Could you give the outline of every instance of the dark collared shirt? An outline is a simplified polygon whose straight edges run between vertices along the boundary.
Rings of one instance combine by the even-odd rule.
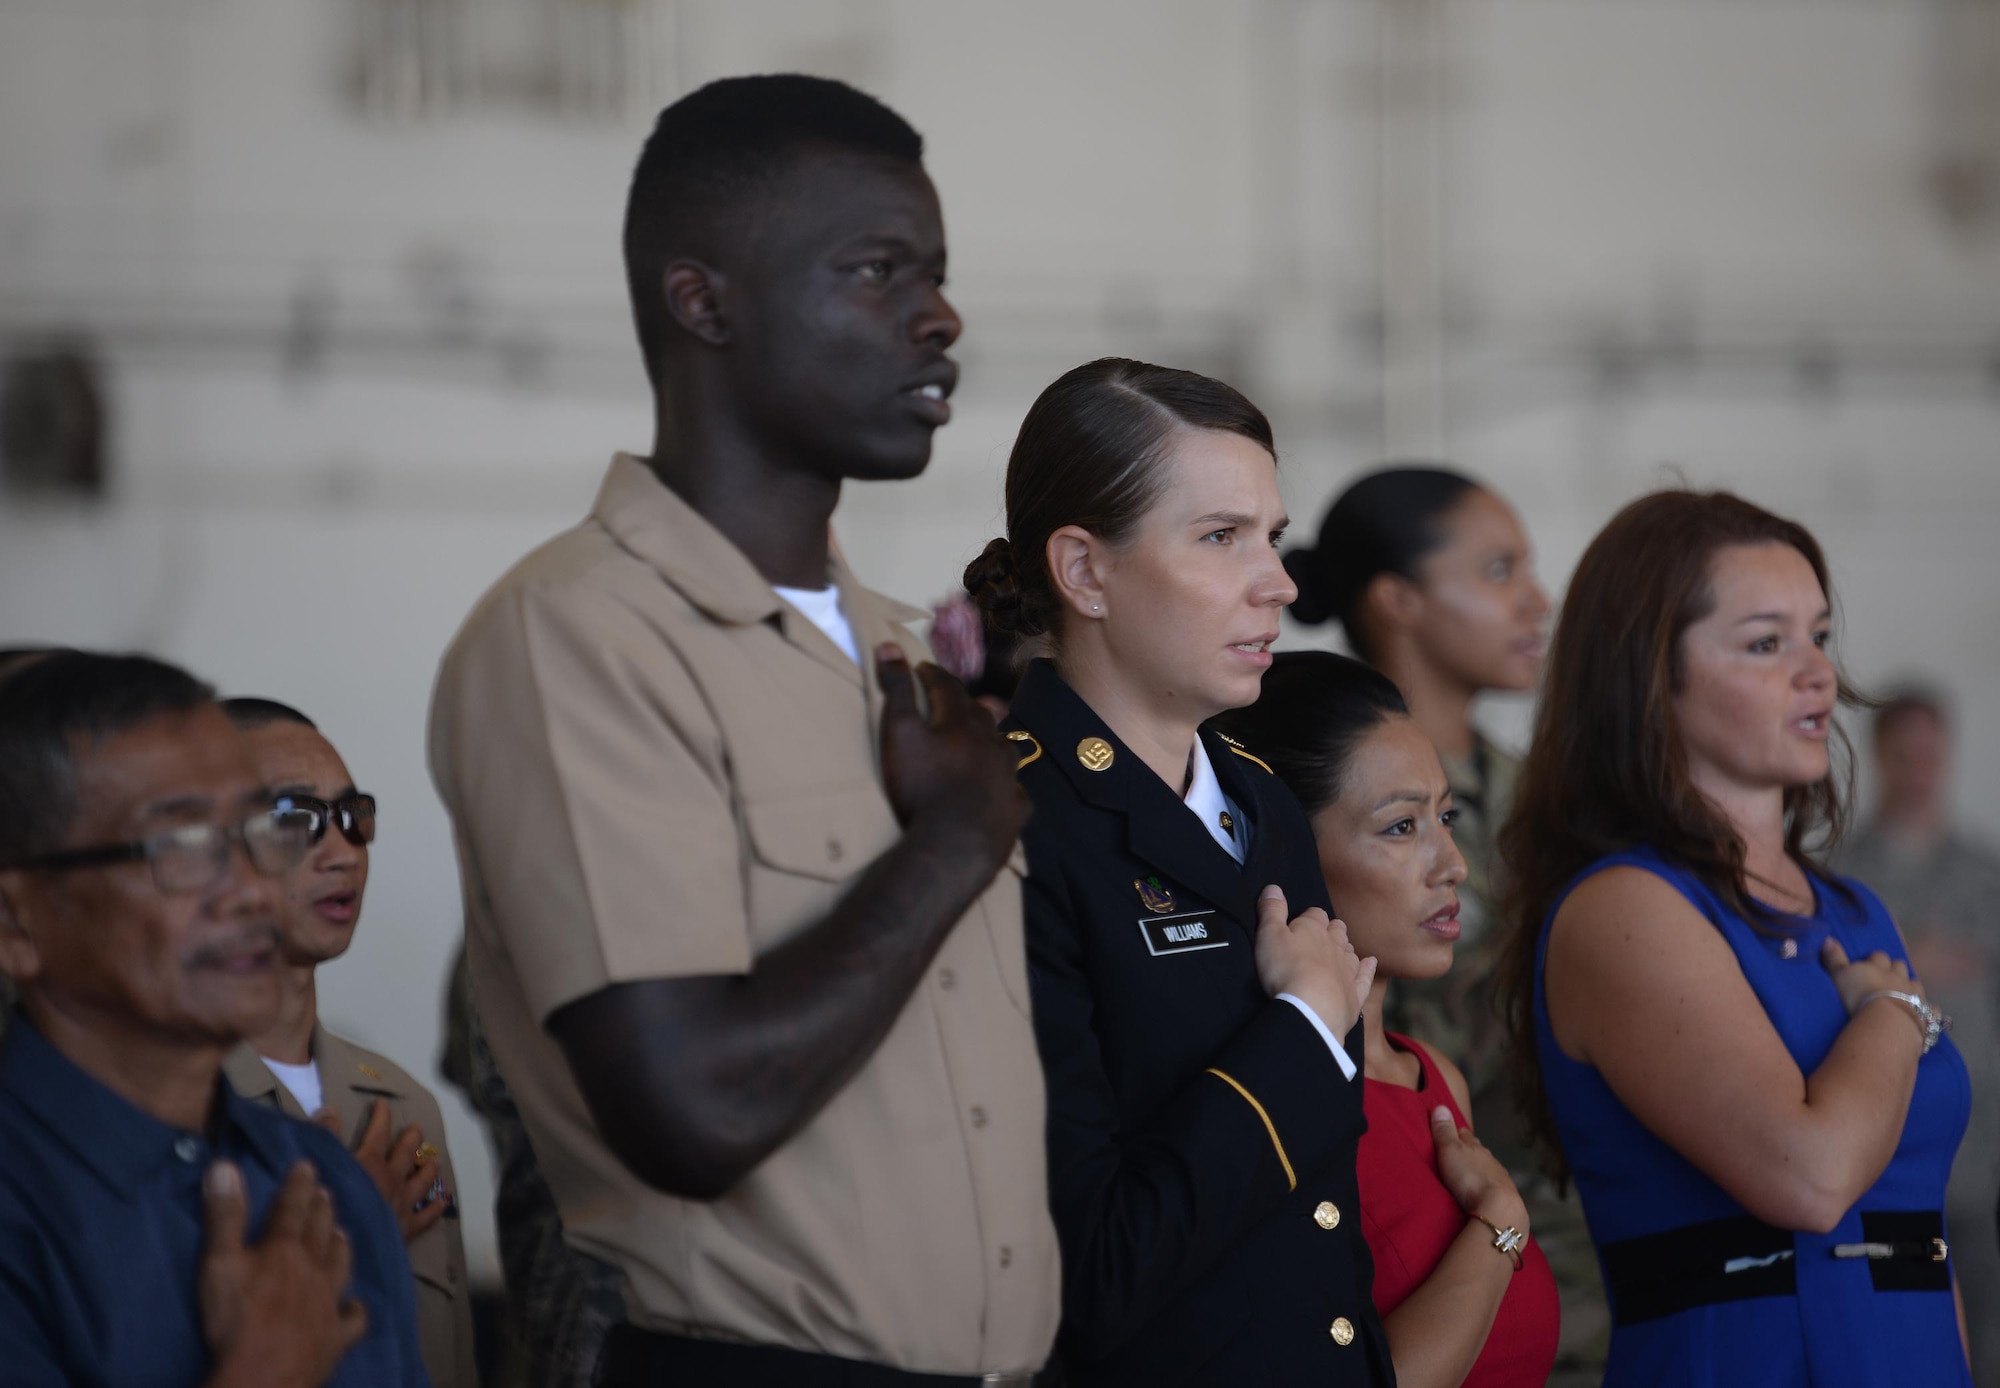
[[[287,1173],[301,1156],[314,1163],[354,1249],[351,1294],[366,1306],[370,1328],[329,1381],[333,1388],[427,1388],[415,1323],[412,1277],[393,1216],[367,1177],[331,1134],[243,1100],[218,1077],[219,1105],[210,1136],[174,1129],[133,1106],[64,1057],[24,1018],[16,1015],[0,1048],[0,1380],[16,1388],[198,1388],[213,1370],[197,1304],[197,1272],[205,1236],[202,1180],[211,1161],[226,1157],[244,1173],[254,1240]]]

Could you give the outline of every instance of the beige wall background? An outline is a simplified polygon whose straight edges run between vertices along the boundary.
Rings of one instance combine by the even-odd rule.
[[[1000,479],[1014,427],[1038,388],[1071,364],[1112,351],[1224,373],[1272,412],[1302,533],[1345,479],[1383,456],[1444,456],[1487,478],[1521,507],[1557,590],[1590,534],[1625,499],[1670,479],[1730,487],[1812,524],[1830,551],[1845,607],[1844,654],[1864,680],[1930,673],[1962,702],[1959,808],[1968,826],[1999,836],[2000,544],[2000,4],[1979,0],[387,0],[0,0],[0,356],[81,340],[101,362],[111,430],[109,494],[89,504],[0,495],[0,639],[154,649],[235,691],[292,700],[319,718],[384,810],[367,913],[353,954],[326,971],[323,1005],[336,1028],[429,1074],[460,911],[446,824],[423,769],[423,716],[438,654],[476,595],[517,555],[584,512],[611,450],[648,444],[649,406],[628,330],[616,241],[626,178],[653,109],[712,76],[790,68],[849,78],[887,99],[925,132],[953,243],[952,292],[967,321],[959,411],[921,482],[851,490],[837,526],[863,578],[913,601],[937,598],[1000,522]],[[444,1092],[475,1266],[494,1276],[488,1170],[477,1124]],[[1518,737],[1525,710],[1494,706],[1494,727]]]

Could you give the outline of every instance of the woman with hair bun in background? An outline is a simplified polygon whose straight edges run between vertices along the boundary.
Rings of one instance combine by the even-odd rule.
[[[1452,969],[1441,978],[1404,980],[1390,993],[1386,1021],[1392,1029],[1422,1039],[1459,1062],[1471,1091],[1471,1117],[1484,1142],[1521,1183],[1562,1294],[1562,1340],[1555,1382],[1593,1383],[1602,1364],[1610,1324],[1596,1265],[1577,1205],[1536,1175],[1536,1163],[1505,1072],[1505,1025],[1495,987],[1501,937],[1496,927],[1497,832],[1509,809],[1519,760],[1487,739],[1471,718],[1473,702],[1483,691],[1530,692],[1539,678],[1550,604],[1534,573],[1531,542],[1512,507],[1494,492],[1459,471],[1436,465],[1395,465],[1365,475],[1350,484],[1326,511],[1315,545],[1289,550],[1284,561],[1300,592],[1289,614],[1303,624],[1338,621],[1352,651],[1396,682],[1415,721],[1437,749],[1452,790],[1457,817],[1452,830],[1470,874],[1460,890],[1462,931]]]
[[[1503,1034],[1491,1002],[1493,837],[1506,812],[1519,762],[1487,739],[1470,719],[1474,700],[1483,691],[1531,692],[1539,675],[1549,603],[1533,572],[1531,545],[1516,515],[1503,499],[1457,471],[1431,466],[1395,466],[1363,476],[1344,491],[1325,514],[1316,545],[1288,550],[1283,561],[1300,592],[1289,614],[1306,625],[1338,620],[1352,652],[1391,678],[1444,763],[1459,814],[1453,833],[1468,862],[1464,931],[1453,973],[1435,986],[1403,988],[1391,1022],[1458,1058],[1466,1070],[1483,1129],[1496,1133],[1516,1131],[1497,1083]]]
[[[1270,426],[1253,404],[1227,385],[1193,373],[1110,358],[1066,372],[1030,408],[1009,460],[1006,487],[1008,533],[967,566],[964,587],[1003,628],[1046,638],[1053,657],[1027,667],[1003,730],[1020,748],[1020,777],[1035,806],[1026,832],[1024,897],[1033,1015],[1046,1077],[1050,1200],[1062,1250],[1064,1313],[1057,1349],[1069,1388],[1240,1388],[1246,1384],[1389,1385],[1395,1375],[1374,1304],[1354,1166],[1363,1123],[1359,1014],[1374,972],[1331,919],[1311,828],[1295,800],[1257,754],[1200,727],[1222,710],[1255,702],[1292,586],[1278,558],[1285,517]]]

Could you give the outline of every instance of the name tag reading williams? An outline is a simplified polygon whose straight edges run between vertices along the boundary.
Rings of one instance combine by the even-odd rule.
[[[1222,936],[1215,921],[1216,911],[1197,912],[1137,920],[1149,952],[1155,956],[1225,947],[1231,942]]]

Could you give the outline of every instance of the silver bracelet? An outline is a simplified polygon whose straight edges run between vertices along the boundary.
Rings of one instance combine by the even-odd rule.
[[[1907,1005],[1911,1010],[1923,1034],[1923,1055],[1928,1055],[1935,1046],[1942,1033],[1950,1028],[1951,1018],[1915,994],[1896,990],[1879,990],[1865,995],[1855,1009],[1856,1015],[1868,1004],[1878,999],[1891,999]]]

